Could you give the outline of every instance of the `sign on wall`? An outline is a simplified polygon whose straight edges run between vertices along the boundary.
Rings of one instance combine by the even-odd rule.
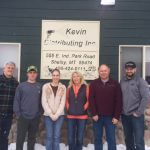
[[[55,68],[56,68],[60,69],[61,73],[61,79],[70,79],[72,71],[77,71],[81,72],[86,80],[92,80],[96,78],[97,76],[97,69],[99,65],[99,48],[100,22],[98,21],[73,21],[51,20],[43,20],[42,23],[42,31],[41,52],[41,79],[47,79],[51,78],[51,74],[50,71]]]

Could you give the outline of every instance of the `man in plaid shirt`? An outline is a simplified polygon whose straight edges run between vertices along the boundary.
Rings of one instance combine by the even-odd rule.
[[[13,104],[15,93],[16,88],[18,85],[18,81],[13,77],[13,73],[15,69],[15,63],[11,62],[9,62],[4,65],[3,73],[4,74],[0,75],[0,150],[8,150],[8,137],[11,126],[13,115]]]

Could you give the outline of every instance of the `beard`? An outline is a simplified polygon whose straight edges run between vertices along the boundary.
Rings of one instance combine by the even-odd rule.
[[[130,74],[126,73],[126,77],[130,79],[136,74],[134,73]]]

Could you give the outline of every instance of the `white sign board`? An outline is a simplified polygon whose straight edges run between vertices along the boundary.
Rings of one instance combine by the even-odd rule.
[[[51,75],[50,70],[56,68],[60,69],[61,75],[61,79],[69,79],[71,78],[71,74],[73,71],[77,71],[81,72],[86,80],[92,80],[96,78],[97,76],[97,69],[99,65],[99,44],[100,38],[99,40],[100,30],[100,22],[98,21],[73,21],[51,20],[43,20],[42,23],[42,31],[41,52],[41,79],[50,79]]]

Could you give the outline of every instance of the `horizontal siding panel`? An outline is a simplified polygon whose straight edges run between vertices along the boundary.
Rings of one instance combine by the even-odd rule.
[[[99,4],[100,5],[99,1],[87,0],[70,0],[65,1],[63,0],[59,1],[55,1],[45,0],[47,1],[40,0],[24,1],[19,0],[15,2],[14,1],[12,2],[4,1],[0,1],[0,8],[4,8],[21,9],[29,9],[27,10],[34,9],[45,9],[49,10],[53,9],[57,10],[62,9],[89,9],[98,8]]]
[[[126,37],[128,38],[121,37],[123,38],[104,38],[102,42],[100,43],[103,44],[105,46],[112,46],[127,45],[150,45],[150,38],[132,38]]]
[[[36,36],[36,37],[29,36],[31,37],[27,36],[17,36],[9,35],[11,36],[5,35],[0,35],[0,41],[3,42],[17,42],[25,44],[36,44],[40,46],[41,41],[41,37]]]
[[[112,64],[113,65],[118,64],[118,60],[119,60],[118,56],[113,56],[101,55],[100,58],[100,63],[103,64]]]
[[[47,20],[45,19],[50,20],[83,20],[87,21],[88,20],[98,21],[101,19],[97,16],[92,15],[88,16],[87,15],[85,16],[81,16],[80,14],[80,18],[78,14],[78,16],[71,17],[71,15],[66,16],[56,15],[54,16],[45,16],[41,18],[42,17],[14,17],[4,16],[0,16],[0,18],[7,18],[8,19],[13,18],[19,20],[17,19],[22,20],[20,19],[27,20],[32,20],[34,21],[33,22],[35,21],[33,20],[37,21],[41,22],[41,20]],[[35,24],[33,23],[33,25]],[[30,25],[32,26],[32,24]],[[38,25],[39,27],[39,24]]]
[[[123,0],[125,1],[120,1],[120,2],[117,0],[116,0],[116,4],[113,6],[105,6],[99,5],[99,9],[105,11],[111,10],[112,11],[117,11],[115,10],[120,11],[118,10],[123,11],[140,11],[138,12],[144,11],[148,11],[148,12],[150,11],[149,6],[150,8],[150,1],[139,0],[141,1],[136,0],[136,2],[129,1]]]
[[[38,44],[38,46],[32,45],[28,46],[24,45],[21,46],[22,50],[22,54],[26,54],[26,55],[31,53],[31,54],[35,55],[39,55],[40,54],[41,56],[41,48]]]
[[[143,20],[139,19],[141,20],[106,20],[102,21],[103,25],[105,29],[134,29],[138,28],[139,29],[144,28],[142,29],[150,28],[150,20]]]
[[[14,17],[1,17],[0,26],[1,28],[1,26],[5,26],[6,28],[6,26],[10,27],[14,26],[19,27],[27,27],[25,28],[32,27],[41,27],[41,19],[37,18],[30,18],[18,17],[20,18]]]
[[[41,66],[40,65],[40,59],[41,59],[39,55],[32,55],[32,60],[29,54],[24,54],[21,60],[24,64],[22,71],[23,70],[25,69],[26,70],[29,65]]]
[[[57,10],[47,10],[35,9],[37,10],[33,9],[35,10],[30,9],[32,10],[20,9],[11,9],[7,8],[9,9],[0,9],[0,16],[5,17],[9,16],[10,17],[20,17],[27,18],[25,17],[32,18],[30,17],[35,18],[33,17],[38,18],[45,18],[49,16],[55,16],[59,15],[64,16],[72,15],[70,16],[75,15],[73,14],[80,16],[78,15],[83,16],[81,15],[85,16],[91,14],[93,17],[95,12],[96,13],[100,14],[100,12],[98,11],[94,11],[90,12],[90,10],[86,10],[84,11],[80,10],[79,9],[78,14],[76,10],[60,10],[60,9],[56,11]]]
[[[106,20],[106,19],[104,20],[99,20],[101,21],[101,25],[103,25],[105,29],[125,29],[129,28],[127,29],[134,28],[132,29],[139,28],[145,28],[145,29],[150,27],[150,20],[143,19],[137,20],[133,20],[129,19],[123,20],[124,19],[120,20],[112,19]],[[37,18],[19,18],[5,17],[1,17],[0,26],[0,28],[5,27],[23,27],[28,29],[29,28],[33,27],[37,28],[41,28],[41,21],[42,23],[41,19]]]
[[[146,19],[150,20],[150,10],[149,12],[129,11],[110,11],[88,10],[83,10],[85,11],[80,10],[76,11],[77,10],[56,10],[58,11],[52,10],[21,10],[17,9],[11,10],[13,9],[8,9],[4,11],[3,9],[0,9],[0,17],[16,17],[31,18],[35,18],[46,19],[48,17],[57,16],[64,16],[71,17],[73,19],[75,17],[82,17],[80,18],[87,16],[90,18],[95,18],[96,15],[96,18],[105,19]]]
[[[118,56],[119,48],[119,46],[103,46],[102,44],[102,47],[100,42],[100,55],[105,56]]]
[[[28,48],[30,49],[22,48],[22,55],[30,55],[28,56],[32,55],[32,56],[36,55],[40,56],[41,54],[41,49],[37,48],[39,49],[34,49]]]
[[[40,33],[41,29],[42,28],[29,27],[31,28],[17,27],[3,27],[5,26],[1,27],[0,34],[1,35],[11,35],[20,36],[18,35],[25,36],[34,36],[32,37],[36,36],[34,37],[38,36],[41,36],[41,31]]]
[[[150,1],[148,0],[117,0],[117,2],[121,3],[122,2],[127,3],[125,2],[130,2],[130,3],[134,2],[135,4],[138,3],[150,3]]]
[[[140,29],[136,28],[132,29],[128,28],[126,29],[104,29],[103,32],[103,36],[107,38],[108,37],[117,38],[115,37],[119,38],[123,38],[121,37],[128,38],[150,38],[150,30]]]

